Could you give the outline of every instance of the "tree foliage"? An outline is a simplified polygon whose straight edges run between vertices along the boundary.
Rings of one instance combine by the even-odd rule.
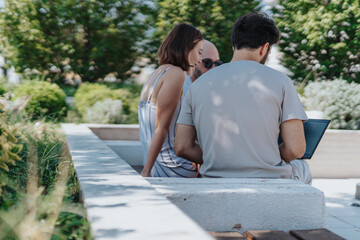
[[[146,12],[148,8],[142,1],[130,0],[50,0],[7,0],[4,11],[0,11],[0,34],[2,38],[2,53],[19,72],[40,75],[61,80],[66,72],[73,72],[80,75],[84,81],[95,81],[99,78],[104,78],[107,73],[115,73],[119,79],[125,76],[139,55],[136,43],[144,38],[144,33],[148,27],[143,23],[145,18],[142,14]]]
[[[233,25],[240,16],[251,11],[254,11],[259,5],[259,1],[248,0],[244,1],[236,0],[158,0],[156,3],[157,9],[154,16],[155,26],[154,37],[151,45],[153,48],[151,49],[152,53],[156,53],[156,49],[158,48],[162,41],[175,25],[184,22],[191,24],[198,28],[203,34],[205,38],[209,40],[215,44],[219,51],[220,56],[223,61],[227,61],[231,60],[233,54],[231,40],[231,34]]]
[[[301,81],[305,79],[331,79],[341,77],[350,81],[360,82],[360,9],[358,0],[301,0],[297,1],[287,0],[280,0],[273,10],[275,19],[282,33],[282,37],[279,45],[282,52],[284,52],[283,63],[287,67],[294,73],[294,80]]]

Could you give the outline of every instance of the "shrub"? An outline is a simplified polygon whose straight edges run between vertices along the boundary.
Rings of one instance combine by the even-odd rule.
[[[332,79],[341,77],[349,81],[355,81],[360,83],[360,54],[358,50],[360,47],[360,6],[358,0],[329,1],[317,0],[300,0],[296,1],[290,0],[279,0],[273,9],[274,13],[274,17],[282,33],[282,35],[279,45],[281,50],[284,54],[282,61],[290,70],[294,74],[293,79],[297,81],[302,81],[306,79]]]
[[[323,111],[325,117],[331,119],[330,127],[337,129],[360,129],[360,84],[354,83],[349,83],[344,80],[339,79],[331,81],[326,81],[312,82],[307,85],[304,90],[304,95],[305,99],[304,103],[307,110],[316,110]]]
[[[74,104],[76,108],[83,118],[86,119],[88,109],[92,107],[95,103],[104,101],[106,99],[118,100],[122,100],[123,113],[128,114],[130,106],[127,100],[130,96],[130,94],[127,90],[123,89],[113,89],[115,90],[110,89],[104,85],[99,84],[83,83],[79,88],[76,93],[74,97]]]
[[[64,92],[55,84],[51,84],[47,82],[33,81],[34,82],[22,84],[14,90],[15,99],[21,97],[30,96],[31,98],[28,104],[25,108],[26,113],[29,115],[32,120],[37,119],[44,117],[58,120],[62,118],[66,113],[66,98]]]
[[[14,129],[10,129],[5,122],[3,118],[4,113],[4,109],[2,105],[0,103],[0,112],[1,110],[0,117],[0,168],[6,170],[4,171],[9,171],[9,169],[8,164],[15,165],[15,162],[21,160],[20,156],[19,158],[19,153],[22,149],[22,144],[19,144],[19,136],[17,136],[16,132]],[[0,186],[0,196],[1,194],[1,184]]]
[[[124,117],[122,113],[122,101],[120,100],[105,99],[105,100],[100,102],[96,102],[92,107],[88,108],[85,120],[87,122],[96,123],[107,124],[113,124],[122,123],[124,119]]]

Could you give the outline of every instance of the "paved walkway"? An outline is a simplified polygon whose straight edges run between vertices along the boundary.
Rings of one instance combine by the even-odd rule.
[[[317,188],[323,191],[325,195],[326,199],[326,228],[343,237],[350,240],[360,240],[360,207],[350,206],[354,203],[360,204],[360,201],[355,199],[356,184],[360,183],[360,179],[314,179],[312,185]]]

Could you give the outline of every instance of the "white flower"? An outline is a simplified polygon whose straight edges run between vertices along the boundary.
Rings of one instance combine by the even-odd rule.
[[[71,67],[70,65],[66,65],[65,67],[64,65],[64,70],[67,71],[68,71],[72,68]]]
[[[330,30],[327,34],[328,37],[331,38],[336,38],[336,36],[332,30]]]
[[[281,35],[283,38],[289,38],[289,34],[282,32]]]
[[[57,67],[54,65],[52,65],[49,70],[51,71],[49,72],[58,73],[62,71]]]
[[[340,33],[341,37],[345,39],[349,39],[349,37],[346,32],[342,30]]]
[[[32,69],[31,72],[33,74],[40,74],[40,72],[36,69]]]
[[[358,64],[350,66],[350,70],[348,71],[353,72],[355,73],[360,72],[360,64]]]
[[[312,68],[316,70],[320,68],[322,66],[319,64],[317,64]]]
[[[47,12],[44,8],[40,8],[39,11],[40,12],[44,14],[48,13]]]
[[[284,6],[277,4],[276,3],[275,8],[280,12],[281,12],[286,8]]]

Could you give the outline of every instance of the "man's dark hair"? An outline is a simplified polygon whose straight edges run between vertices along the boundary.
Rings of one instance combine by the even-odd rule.
[[[252,12],[242,16],[238,19],[234,25],[232,35],[232,43],[233,47],[237,50],[244,48],[256,49],[268,42],[270,46],[278,42],[280,38],[280,32],[276,25],[274,21],[268,17],[265,13]]]
[[[177,66],[181,68],[185,71],[188,71],[191,66],[188,60],[188,56],[190,52],[195,46],[199,41],[203,40],[203,37],[200,31],[193,26],[185,23],[182,23],[175,26],[173,30],[170,32],[162,43],[158,50],[159,65],[167,64],[171,64]]]

